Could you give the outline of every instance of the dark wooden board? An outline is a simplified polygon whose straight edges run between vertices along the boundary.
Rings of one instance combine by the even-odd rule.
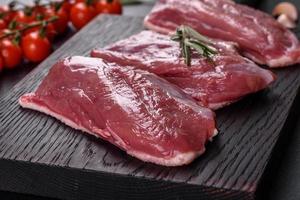
[[[208,144],[206,153],[191,164],[183,167],[169,168],[146,163],[131,157],[108,143],[74,130],[66,126],[54,119],[37,112],[21,109],[16,101],[22,93],[33,91],[52,65],[60,58],[72,55],[88,55],[91,48],[103,46],[136,33],[142,29],[142,18],[102,16],[96,19],[73,37],[19,83],[13,89],[8,95],[0,99],[0,184],[0,189],[4,190],[65,199],[197,199],[232,199],[254,199],[256,190],[272,152],[288,116],[291,107],[295,99],[300,83],[300,67],[293,67],[277,70],[278,80],[271,88],[256,94],[252,95],[233,105],[217,112],[217,120],[220,133],[212,143]]]

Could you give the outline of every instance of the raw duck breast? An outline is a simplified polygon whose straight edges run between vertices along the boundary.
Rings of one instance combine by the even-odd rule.
[[[107,63],[101,59],[75,56],[67,58],[55,64],[35,92],[23,95],[19,100],[20,106],[42,112],[54,117],[75,129],[81,130],[110,142],[133,156],[145,161],[168,166],[176,166],[188,164],[205,151],[205,143],[216,134],[214,114],[211,110],[200,106],[191,98],[184,94],[180,89],[154,74],[145,71],[119,67],[114,64]]]
[[[154,73],[164,78],[170,82],[180,87],[184,92],[197,100],[201,105],[213,109],[217,109],[236,101],[248,94],[256,92],[265,88],[276,79],[274,75],[271,71],[260,68],[251,61],[239,55],[232,43],[219,41],[212,41],[218,52],[211,60],[202,57],[197,54],[192,55],[192,60],[191,67],[187,67],[184,61],[181,57],[181,51],[179,47],[179,43],[172,41],[169,36],[149,31],[142,31],[142,32],[129,38],[116,43],[103,49],[96,49],[91,52],[92,57],[99,57],[109,61],[117,63],[121,66],[126,66],[128,65]]]
[[[239,44],[242,49],[242,54],[260,64],[265,64],[271,67],[281,67],[290,65],[300,63],[300,47],[299,40],[292,32],[285,28],[269,15],[260,11],[247,6],[238,4],[230,0],[159,0],[150,13],[145,19],[144,23],[147,28],[165,34],[173,33],[179,25],[188,25],[201,33],[210,37],[229,41],[233,41]]]

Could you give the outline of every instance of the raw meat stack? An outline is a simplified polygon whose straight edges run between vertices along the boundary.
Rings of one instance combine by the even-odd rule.
[[[167,166],[177,166],[187,164],[191,162],[205,151],[205,144],[217,134],[214,112],[210,109],[217,109],[236,101],[249,94],[264,89],[275,80],[275,76],[271,71],[261,68],[249,59],[261,64],[266,64],[272,67],[285,66],[300,62],[300,53],[299,42],[293,33],[284,28],[268,15],[248,7],[236,4],[232,1],[226,0],[160,0],[145,19],[145,26],[160,33],[145,31],[102,49],[96,49],[91,52],[92,58],[77,56],[63,59],[53,66],[49,73],[35,92],[24,95],[19,99],[21,106],[43,112],[58,119],[68,125],[106,140],[117,146],[133,156],[145,161]],[[180,43],[171,40],[170,36],[162,34],[173,33],[177,27],[184,24],[192,27],[201,33],[210,37],[211,45],[218,53],[209,59],[200,56],[194,51],[191,55],[191,67],[187,66],[183,58]]]
[[[268,86],[275,78],[272,72],[261,68],[251,61],[239,55],[234,45],[230,42],[218,41],[214,41],[214,48],[218,49],[218,54],[212,57],[212,61],[196,54],[192,54],[192,67],[187,67],[182,58],[179,43],[174,41],[170,40],[170,36],[164,35],[150,31],[142,31],[142,32],[129,38],[116,43],[103,49],[94,49],[91,54],[94,57],[98,57],[108,61],[117,63],[122,66],[130,65],[138,69],[143,69],[158,75],[181,88],[184,92],[198,101],[200,105],[213,109],[217,109],[236,101],[248,94],[256,92]]]

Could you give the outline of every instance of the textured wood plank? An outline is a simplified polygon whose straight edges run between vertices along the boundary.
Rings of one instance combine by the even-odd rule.
[[[206,199],[254,199],[254,193],[270,157],[273,148],[279,136],[297,92],[300,84],[300,67],[293,67],[277,70],[278,80],[271,88],[248,97],[236,104],[217,112],[220,134],[214,141],[207,146],[207,152],[189,166],[170,168],[144,163],[127,155],[108,143],[74,130],[66,126],[54,119],[37,112],[20,108],[16,101],[23,93],[32,91],[36,87],[52,65],[60,58],[71,55],[88,55],[89,51],[96,46],[101,47],[142,30],[142,18],[112,17],[103,16],[98,18],[77,34],[55,52],[27,77],[14,87],[10,94],[0,99],[0,177],[8,184],[0,185],[0,189],[68,199],[95,199],[100,196],[106,199],[118,199],[126,197],[130,199],[139,199],[143,197],[150,199],[172,199],[176,198],[197,199],[201,198]]]

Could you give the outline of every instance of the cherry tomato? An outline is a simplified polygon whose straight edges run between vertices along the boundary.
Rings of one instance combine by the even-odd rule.
[[[35,15],[33,13],[29,14],[26,14],[24,11],[20,10],[16,12],[14,19],[17,23],[26,24],[30,23],[34,21],[35,21]]]
[[[7,26],[6,22],[2,19],[0,19],[0,28],[1,30],[6,28]]]
[[[47,37],[42,37],[38,31],[36,31],[25,35],[26,36],[23,36],[21,41],[21,45],[25,58],[32,62],[39,62],[43,60],[50,54],[51,50],[51,45]]]
[[[37,4],[33,7],[32,14],[34,16],[43,16],[43,14],[45,11],[46,7],[42,5],[39,3]]]
[[[53,23],[55,28],[56,28],[57,32],[60,33],[60,34],[65,32],[68,26],[69,18],[69,16],[67,12],[62,8],[57,11],[56,12],[56,16],[58,16],[58,20]]]
[[[64,0],[63,5],[62,3],[62,7],[68,14],[70,12],[72,5],[72,3],[68,0]]]
[[[1,6],[0,7],[0,13],[5,13],[4,18],[3,16],[4,21],[8,24],[14,17],[15,13],[15,11],[10,10],[9,6],[5,5]]]
[[[46,37],[50,40],[48,41],[53,41],[55,36],[57,35],[57,32],[53,24],[51,23],[49,23],[46,28]],[[35,27],[31,28],[25,31],[24,33],[25,35],[30,33],[33,32],[39,32],[41,29],[41,27]]]
[[[13,43],[11,40],[7,39],[3,39],[1,43],[1,54],[3,58],[5,68],[10,68],[10,69],[14,68],[21,63],[22,59],[22,51],[19,45]]]
[[[56,36],[58,32],[57,31],[57,30],[54,25],[55,24],[50,23],[47,25],[46,32],[46,37],[50,40],[48,41],[53,41],[55,36]]]
[[[86,3],[80,2],[75,4],[74,4],[71,9],[70,16],[71,21],[73,25],[74,25],[76,29],[80,29],[84,26],[95,17],[97,13],[96,12],[95,8],[91,5],[87,5]]]
[[[119,0],[110,0],[112,1],[106,0],[99,0],[96,5],[96,9],[98,14],[102,13],[117,14],[122,14],[122,5]]]
[[[2,56],[0,54],[0,72],[2,72],[4,68],[4,60]]]
[[[44,13],[46,19],[48,19],[52,17],[53,16],[57,16],[58,18],[57,20],[53,22],[54,27],[59,35],[65,32],[68,26],[69,18],[69,17],[66,11],[62,8],[62,7],[58,10],[56,12],[54,7],[50,7],[46,9]]]

